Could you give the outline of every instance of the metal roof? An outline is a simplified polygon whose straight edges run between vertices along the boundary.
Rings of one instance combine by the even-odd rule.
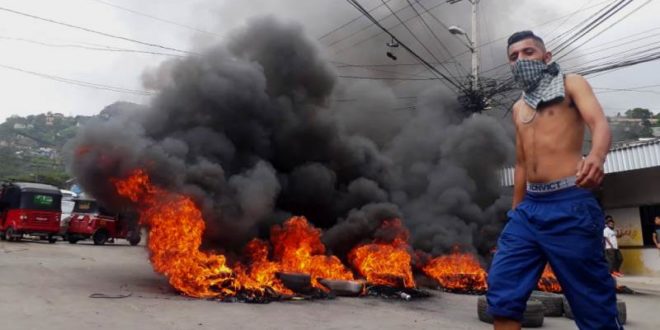
[[[605,173],[608,174],[629,171],[654,167],[660,167],[660,139],[651,139],[653,140],[631,142],[617,145],[611,149],[607,156],[604,166]],[[508,167],[500,171],[500,179],[502,186],[513,186],[514,182],[514,167]]]
[[[38,183],[22,182],[12,182],[8,185],[13,185],[18,187],[24,191],[45,192],[53,194],[57,194],[61,195],[59,188],[51,185]]]

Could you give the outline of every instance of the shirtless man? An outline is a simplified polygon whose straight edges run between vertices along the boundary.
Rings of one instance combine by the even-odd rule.
[[[498,241],[498,246],[488,277],[489,290],[487,296],[489,313],[495,317],[494,329],[519,329],[526,303],[548,261],[551,265],[571,306],[579,329],[623,329],[617,318],[615,284],[609,272],[602,246],[602,234],[604,227],[604,214],[589,189],[600,185],[604,176],[603,165],[611,143],[610,131],[602,109],[587,81],[579,75],[562,73],[558,64],[552,62],[552,54],[546,50],[543,41],[530,31],[521,31],[509,37],[507,52],[514,78],[524,91],[521,99],[514,104],[512,113],[516,131],[516,157],[513,208],[508,214],[509,220]],[[581,152],[586,125],[592,133],[592,149],[584,159]]]

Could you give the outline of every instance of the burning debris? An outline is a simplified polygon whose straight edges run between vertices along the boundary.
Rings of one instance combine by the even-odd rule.
[[[473,254],[463,253],[456,250],[451,254],[437,257],[433,259],[422,268],[423,272],[429,277],[437,281],[442,288],[449,292],[477,294],[482,294],[486,292],[487,288],[487,274]]]
[[[239,262],[231,266],[224,254],[199,251],[204,227],[200,211],[189,198],[166,191],[152,184],[148,176],[142,171],[137,171],[127,179],[114,179],[118,193],[139,204],[140,222],[149,227],[150,235],[148,246],[152,263],[155,270],[167,276],[171,285],[182,293],[192,297],[226,299],[237,298],[252,302],[262,302],[269,298],[298,295],[319,296],[342,283],[336,280],[344,280],[349,285],[354,276],[337,257],[325,255],[325,247],[320,239],[322,231],[313,227],[302,217],[293,217],[281,225],[272,227],[270,241],[273,247],[273,259],[269,259],[270,251],[268,243],[257,239],[251,241],[244,249],[248,265]],[[353,263],[361,273],[366,274],[367,282],[373,284],[366,292],[379,292],[379,295],[392,296],[391,290],[399,290],[397,294],[404,300],[423,295],[411,289],[414,285],[407,244],[407,233],[399,220],[383,223],[383,231],[395,228],[398,233],[391,245],[379,244],[369,244],[356,248]],[[352,281],[360,284],[357,294],[362,293],[363,283]],[[383,266],[394,265],[395,271],[389,269]],[[398,250],[392,253],[385,246]]]
[[[311,285],[317,289],[327,290],[327,288],[318,282],[318,279],[349,280],[353,280],[353,275],[342,263],[336,256],[329,256],[325,255],[325,247],[320,238],[322,234],[320,230],[311,226],[304,217],[293,217],[287,221],[282,225],[275,225],[271,231],[271,238],[274,248],[274,259],[280,263],[282,271],[287,272],[296,272],[311,275]]]
[[[560,284],[553,271],[549,264],[547,264],[541,276],[537,285],[540,291],[556,293],[562,293],[562,289]]]
[[[399,219],[384,221],[378,232],[385,232],[394,236],[389,239],[381,238],[372,243],[359,246],[350,252],[348,257],[354,268],[371,284],[389,286],[397,288],[411,288],[415,287],[415,283],[412,272],[410,247],[408,245],[408,231],[403,226]]]
[[[504,127],[496,119],[479,114],[465,119],[453,94],[433,89],[421,94],[416,109],[404,115],[395,111],[395,95],[383,85],[365,83],[357,87],[367,96],[364,103],[333,104],[332,98],[354,86],[338,85],[334,71],[299,26],[262,17],[227,38],[227,43],[205,51],[202,55],[173,60],[144,76],[159,92],[149,107],[119,111],[116,117],[87,124],[69,144],[69,167],[86,192],[109,207],[133,208],[140,214],[140,222],[151,230],[148,244],[154,269],[166,276],[173,287],[191,297],[222,299],[235,298],[257,301],[300,294],[285,285],[281,274],[298,273],[309,275],[311,287],[321,293],[330,291],[320,280],[353,280],[360,275],[372,289],[383,286],[406,293],[415,286],[412,265],[415,248],[434,255],[444,255],[456,244],[473,247],[474,252],[485,254],[494,244],[501,217],[510,204],[510,198],[502,195],[496,173],[513,156],[513,145]]]
[[[382,285],[376,285],[367,287],[367,295],[370,296],[379,297],[387,299],[397,299],[407,301],[413,300],[414,299],[427,298],[431,296],[428,292],[414,288],[399,288]]]

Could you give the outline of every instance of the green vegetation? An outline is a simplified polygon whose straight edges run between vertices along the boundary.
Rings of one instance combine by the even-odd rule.
[[[69,117],[60,114],[46,113],[47,114],[31,115],[26,117],[12,116],[0,125],[0,180],[5,181],[10,180],[38,182],[52,184],[64,188],[70,177],[65,170],[62,155],[63,145],[76,134],[77,126],[87,121],[90,117],[79,116]]]
[[[622,117],[620,113],[615,117],[609,118],[611,128],[614,142],[629,141],[637,140],[641,138],[653,138],[653,127],[660,127],[660,113],[655,114],[648,109],[642,108],[633,108],[626,111]]]

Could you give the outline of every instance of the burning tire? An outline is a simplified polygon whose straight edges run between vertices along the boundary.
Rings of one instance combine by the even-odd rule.
[[[621,324],[625,324],[627,320],[627,308],[625,302],[626,301],[617,300],[617,309],[619,321]],[[574,315],[566,298],[565,297],[563,298],[564,312],[566,317],[570,319],[574,319]]]
[[[526,309],[523,315],[523,319],[521,323],[522,327],[542,327],[544,320],[544,310],[543,303],[537,300],[531,299],[527,301]],[[477,308],[479,320],[483,322],[489,323],[493,324],[493,317],[487,313],[487,302],[485,296],[479,296],[478,301]]]
[[[563,315],[564,309],[563,296],[559,294],[540,291],[533,291],[530,299],[538,300],[543,304],[544,310],[544,316],[553,317],[559,317]]]

